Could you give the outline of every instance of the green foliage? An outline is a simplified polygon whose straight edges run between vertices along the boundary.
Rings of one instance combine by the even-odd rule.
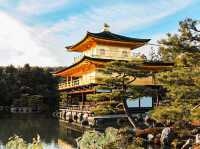
[[[183,107],[169,106],[161,106],[157,108],[153,110],[152,110],[150,114],[152,118],[160,121],[164,121],[169,120],[173,122],[176,122],[178,120],[187,120],[189,116],[189,112],[186,112],[190,109],[181,108]]]
[[[159,41],[163,46],[160,47],[160,51],[161,57],[163,61],[172,62],[176,63],[171,71],[163,72],[159,74],[158,78],[161,84],[164,84],[164,87],[167,91],[167,99],[170,103],[164,107],[160,107],[156,109],[151,113],[153,117],[159,120],[164,119],[169,119],[174,121],[182,119],[189,120],[193,119],[197,119],[200,117],[200,113],[196,111],[191,111],[193,107],[200,104],[200,99],[199,101],[200,93],[200,36],[200,32],[196,27],[200,22],[197,20],[187,19],[180,22],[179,33],[177,34],[167,34],[167,38]]]
[[[144,139],[140,137],[136,137],[135,140],[135,144],[138,146],[143,146],[145,143]]]
[[[44,149],[42,143],[41,145],[40,140],[37,140],[33,138],[33,143],[29,144],[22,138],[16,135],[12,137],[11,137],[6,145],[6,149]]]
[[[141,86],[136,86],[132,85],[125,91],[127,91],[126,93],[126,97],[128,97],[132,99],[135,99],[139,97],[148,96],[156,96],[157,94],[156,90],[149,86],[150,87],[146,86],[147,87]],[[87,96],[87,100],[90,101],[116,101],[121,102],[123,99],[123,97],[120,91],[118,90],[114,90],[110,93],[105,93],[89,94]],[[160,94],[162,94],[161,92]]]
[[[155,91],[156,90],[150,87],[138,86],[134,85],[134,81],[138,78],[142,78],[147,77],[152,75],[153,74],[149,71],[142,70],[140,69],[143,64],[143,61],[113,61],[106,65],[106,67],[99,69],[100,72],[104,74],[105,77],[100,79],[99,81],[101,84],[105,84],[113,89],[112,93],[105,93],[93,96],[94,95],[91,95],[93,99],[97,99],[104,98],[121,101],[125,98],[129,97],[133,99],[134,99],[141,96],[154,96]]]
[[[104,85],[98,85],[100,86],[95,86],[94,89],[99,90],[97,89],[102,90],[112,90],[112,87]]]
[[[68,95],[65,93],[60,92],[59,95],[59,105],[62,106],[66,101]]]
[[[91,109],[91,112],[95,114],[96,115],[105,115],[112,114],[116,112],[117,112],[113,106],[109,104],[105,104],[107,105],[97,105],[95,108]]]
[[[192,52],[192,56],[196,58],[194,59],[193,60],[193,64],[198,63],[199,63],[200,58],[199,55],[200,46],[199,48],[199,32],[196,26],[199,25],[199,20],[194,20],[189,18],[184,20],[179,23],[179,29],[177,34],[172,34],[168,33],[167,36],[168,37],[159,41],[159,43],[164,46],[162,46],[160,47],[160,51],[161,59],[164,61],[170,62],[168,61],[174,62],[174,61],[180,53],[186,53],[191,54]]]
[[[110,93],[103,93],[91,94],[87,95],[87,100],[90,101],[121,101],[120,94],[119,92],[112,92]]]
[[[0,67],[0,87],[1,85],[0,94],[0,105],[7,106],[16,105],[20,106],[27,105],[36,105],[34,104],[40,105],[41,101],[44,105],[47,105],[51,110],[55,110],[55,105],[57,105],[58,94],[57,87],[57,79],[50,74],[51,69],[46,68],[34,67],[30,67],[27,63],[24,67],[20,67],[16,68],[14,66]]]
[[[105,131],[105,133],[101,133],[96,131],[86,131],[79,142],[80,146],[80,149],[88,149],[92,148],[99,149],[114,149],[118,148],[122,149],[126,149],[128,148],[130,136],[133,137],[134,134],[131,134],[130,130],[126,128],[120,129],[111,128],[107,128]]]
[[[136,95],[138,96],[139,94],[132,88],[134,88],[134,84],[133,83],[137,78],[141,78],[150,76],[152,74],[148,71],[142,70],[140,69],[143,64],[144,61],[143,60],[141,61],[113,61],[107,64],[106,67],[99,69],[98,71],[102,73],[104,77],[98,80],[100,84],[105,84],[113,89],[114,93],[117,92],[118,95],[117,98],[118,99],[122,102],[123,106],[123,108],[128,117],[129,120],[133,127],[136,127],[131,117],[131,115],[129,111],[128,110],[128,106],[126,100],[127,98],[132,97]],[[108,96],[109,94],[109,98],[108,99],[116,98],[116,94],[111,93],[104,96],[106,94],[99,94],[101,95],[97,98],[92,97],[92,99],[101,99]],[[143,91],[139,93],[141,94],[144,92]]]
[[[117,132],[114,128],[114,136],[108,135],[95,131],[86,131],[82,137],[82,138],[79,143],[80,143],[80,148],[83,149],[93,148],[100,149],[104,146],[108,145],[106,144],[110,144],[110,143],[115,141],[115,136],[117,133]]]
[[[191,119],[194,120],[200,120],[200,108],[196,108],[198,109],[192,110],[191,115]]]
[[[43,100],[43,96],[39,95],[22,94],[21,94],[22,95],[18,98],[20,99],[15,99],[12,104],[14,106],[18,106],[16,107],[22,106],[26,106],[33,107],[42,105]]]
[[[141,71],[143,70],[138,71],[138,69],[142,64],[141,62],[129,61],[113,61],[106,65],[106,67],[104,68],[99,69],[99,71],[108,77],[105,77],[100,80],[102,84],[107,84],[107,86],[111,86],[112,88],[117,89],[123,91],[127,89],[132,86],[133,86],[132,81],[133,83],[136,79],[137,78],[142,77],[146,77],[150,75],[151,74],[147,71]]]
[[[28,148],[28,144],[23,140],[24,139],[17,136],[15,136],[10,138],[9,137],[9,141],[6,145],[6,149],[27,149]]]

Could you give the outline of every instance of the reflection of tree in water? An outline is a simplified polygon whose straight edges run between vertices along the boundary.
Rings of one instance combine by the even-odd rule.
[[[57,142],[58,136],[58,121],[54,119],[47,118],[40,116],[38,118],[38,115],[32,116],[27,116],[22,115],[15,117],[13,116],[9,118],[5,118],[0,120],[0,139],[3,143],[7,142],[8,138],[13,135],[16,134],[23,137],[26,140],[30,142],[31,142],[33,137],[34,137],[38,134],[40,134],[41,139],[46,143],[51,143],[51,142],[56,140]]]
[[[75,130],[71,130],[73,129],[65,123],[60,123],[59,126],[59,139],[66,143],[66,144],[70,144],[74,146],[76,146],[76,142],[75,139],[81,136],[82,133],[78,131],[81,131],[77,129],[75,132]]]

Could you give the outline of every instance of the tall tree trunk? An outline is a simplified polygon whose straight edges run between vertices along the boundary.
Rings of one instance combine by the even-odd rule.
[[[129,121],[133,127],[135,130],[136,128],[136,126],[132,118],[132,116],[128,109],[128,104],[127,106],[126,98],[124,98],[122,99],[124,111],[127,116]]]
[[[127,93],[127,88],[124,81],[123,82],[123,87],[122,85],[123,89],[121,95],[122,95],[122,99],[124,111],[127,116],[127,117],[129,121],[135,130],[136,128],[136,126],[132,118],[132,116],[128,109],[127,101],[126,97]]]

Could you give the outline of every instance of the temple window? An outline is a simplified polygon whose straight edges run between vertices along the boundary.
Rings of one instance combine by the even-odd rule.
[[[122,51],[122,56],[124,57],[128,57],[128,52],[126,51]]]
[[[100,55],[105,55],[105,50],[104,49],[100,49]]]
[[[146,108],[153,107],[153,98],[149,96],[145,96],[143,97],[139,97],[139,98],[132,100],[134,99],[128,99],[127,102],[129,108]]]

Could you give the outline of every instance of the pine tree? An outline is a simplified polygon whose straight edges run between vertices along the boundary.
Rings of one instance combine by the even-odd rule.
[[[91,99],[96,100],[103,100],[101,99],[108,100],[117,100],[123,104],[123,108],[128,117],[128,119],[134,128],[136,128],[135,124],[131,117],[131,113],[129,112],[127,102],[127,98],[131,98],[134,99],[141,96],[145,93],[150,94],[150,90],[153,90],[150,88],[146,88],[146,93],[145,91],[143,86],[137,86],[133,85],[133,82],[138,78],[146,77],[152,74],[149,73],[151,72],[146,71],[142,70],[144,71],[139,70],[139,69],[142,64],[142,62],[130,61],[114,61],[107,64],[106,67],[99,69],[99,72],[103,74],[104,77],[99,78],[99,82],[100,82],[109,88],[112,88],[112,93],[104,93],[92,95]]]
[[[159,41],[162,46],[160,47],[161,59],[166,62],[174,62],[175,65],[171,71],[163,72],[159,74],[159,80],[164,86],[167,90],[167,100],[169,101],[168,105],[161,107],[156,108],[152,113],[153,117],[159,120],[165,119],[169,119],[173,121],[181,120],[200,119],[200,113],[198,108],[200,104],[200,44],[200,31],[197,27],[200,22],[196,20],[189,19],[185,19],[179,23],[179,29],[177,34],[167,34],[167,38]]]

